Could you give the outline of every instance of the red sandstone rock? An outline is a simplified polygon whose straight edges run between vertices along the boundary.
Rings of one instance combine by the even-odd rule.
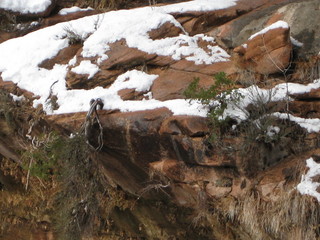
[[[290,111],[299,117],[306,118],[320,118],[320,102],[316,101],[291,101],[293,102],[289,102],[289,107]]]
[[[311,89],[311,91],[306,93],[298,94],[293,94],[289,96],[292,97],[295,99],[304,101],[302,100],[319,100],[320,98],[320,88],[316,89]]]
[[[154,74],[158,74],[159,76],[154,82],[151,90],[154,98],[158,100],[162,100],[162,101],[171,99],[184,98],[183,92],[195,78],[200,78],[200,86],[206,87],[211,86],[214,82],[213,78],[207,75],[196,73],[192,73],[185,71],[181,71],[170,69],[165,69],[151,72]]]
[[[241,68],[245,69],[262,74],[266,74],[266,75],[284,71],[289,64],[292,53],[292,47],[290,39],[290,29],[286,28],[275,28],[277,29],[272,29],[263,34],[258,35],[251,39],[250,39],[242,45],[234,49],[234,51],[237,55],[236,57],[238,64]]]
[[[226,9],[210,11],[206,12],[195,12],[177,13],[173,13],[173,15],[182,25],[187,32],[192,35],[209,31],[212,29],[240,16],[243,14],[248,12],[269,2],[270,1],[264,0],[258,0],[253,2],[249,0],[238,0],[235,6],[230,7]]]
[[[168,118],[163,122],[159,131],[160,134],[172,134],[170,135],[181,134],[186,135],[192,137],[197,137],[206,135],[209,131],[206,120],[206,118],[194,116],[173,116],[169,118]]]
[[[160,39],[168,37],[173,37],[177,36],[181,33],[183,33],[182,29],[176,26],[173,23],[167,22],[161,26],[148,32],[149,37],[153,40]]]
[[[102,69],[110,69],[129,68],[137,66],[146,64],[149,61],[155,58],[157,56],[154,54],[149,54],[145,52],[139,50],[135,48],[129,48],[126,43],[125,40],[121,40],[114,43],[110,44],[110,50],[105,53],[108,55],[108,59],[104,60],[100,65],[101,70]]]
[[[122,98],[120,99],[127,100],[142,100],[143,98],[147,98],[148,100],[148,97],[145,97],[142,95],[146,93],[144,92],[138,92],[134,90],[136,89],[123,89],[119,91],[118,90],[118,95]]]
[[[41,23],[42,27],[46,27],[49,26],[62,22],[70,21],[73,20],[87,16],[93,15],[102,13],[96,10],[89,10],[87,11],[81,11],[70,13],[65,15],[61,15],[57,14],[44,19]],[[97,16],[97,21],[99,20]]]
[[[47,59],[40,64],[39,63],[39,67],[48,69],[52,69],[53,68],[55,64],[67,64],[76,54],[82,47],[82,45],[80,44],[73,44],[75,45],[71,45],[63,49],[54,57],[50,59]]]

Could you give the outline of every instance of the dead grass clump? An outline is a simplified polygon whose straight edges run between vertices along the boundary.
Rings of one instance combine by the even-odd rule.
[[[298,82],[305,83],[309,83],[316,79],[319,79],[320,77],[320,57],[318,56],[314,56],[316,57],[311,57],[308,61],[302,62],[298,62],[294,65],[296,65],[296,69],[295,72],[292,77],[294,79],[292,80],[297,80]]]
[[[4,11],[0,11],[0,31],[9,32],[15,31],[16,30],[17,22],[16,16],[12,14],[8,13]]]
[[[234,216],[232,222],[240,227],[252,237],[252,239],[259,239],[263,240],[270,239],[278,239],[285,240],[294,239],[298,240],[311,239],[318,239],[320,235],[319,234],[320,214],[319,203],[313,198],[309,196],[301,195],[295,190],[292,190],[283,194],[276,200],[272,202],[263,200],[260,196],[258,192],[253,191],[231,206],[234,206],[223,213],[227,216]]]

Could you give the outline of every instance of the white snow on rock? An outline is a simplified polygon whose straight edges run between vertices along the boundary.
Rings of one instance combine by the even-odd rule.
[[[294,116],[290,114],[284,113],[275,113],[271,114],[281,119],[287,119],[296,123],[300,126],[305,129],[310,133],[315,132],[319,132],[320,130],[320,119],[316,118],[307,118],[307,119]]]
[[[52,1],[50,0],[0,0],[0,8],[11,11],[15,12],[26,13],[37,13],[45,11],[51,4]]]
[[[237,1],[217,1],[198,0],[190,2],[155,8],[148,7],[129,10],[113,11],[98,15],[90,16],[67,22],[61,23],[33,32],[22,37],[6,41],[0,45],[0,68],[1,76],[4,81],[12,81],[22,88],[32,92],[41,98],[34,100],[34,108],[41,103],[48,114],[55,114],[73,112],[88,111],[90,99],[100,97],[105,101],[105,109],[112,109],[117,108],[123,111],[132,111],[168,107],[175,114],[184,114],[205,116],[208,110],[195,101],[191,105],[187,100],[179,99],[162,102],[152,99],[141,101],[123,101],[116,92],[123,88],[133,87],[140,91],[148,91],[156,76],[134,71],[120,76],[108,90],[101,87],[89,90],[67,90],[66,85],[66,75],[69,68],[73,66],[72,71],[81,74],[88,74],[91,79],[99,70],[99,66],[85,60],[75,67],[75,57],[66,65],[57,64],[50,70],[37,67],[40,63],[57,55],[60,50],[68,46],[68,32],[73,32],[84,40],[84,44],[82,53],[83,57],[98,57],[97,64],[108,58],[109,44],[121,39],[124,39],[129,47],[136,48],[146,52],[171,57],[176,60],[184,58],[197,64],[210,64],[216,62],[229,60],[229,56],[221,47],[209,45],[214,43],[214,39],[201,34],[192,37],[185,34],[175,37],[153,40],[149,38],[148,32],[158,28],[166,22],[170,22],[184,31],[180,23],[167,13],[172,11],[211,10],[233,6]],[[57,102],[60,107],[54,111],[47,107],[47,99],[51,90],[58,98]],[[201,39],[208,42],[208,53],[199,47],[196,42]],[[31,1],[26,1],[27,5],[31,5]]]
[[[290,40],[293,45],[298,47],[302,47],[304,44],[299,41],[291,36],[290,35]]]
[[[314,197],[317,198],[318,202],[320,202],[320,194],[317,190],[317,189],[320,185],[320,183],[316,182],[313,181],[312,178],[317,176],[320,175],[320,164],[315,162],[313,159],[314,158],[310,158],[306,160],[306,164],[309,169],[307,173],[304,175],[302,175],[302,177],[301,181],[297,186],[297,190],[303,195],[309,195]]]
[[[25,99],[25,97],[23,95],[19,96],[15,95],[11,93],[10,94],[11,98],[12,96],[13,101],[18,102],[26,100]]]
[[[94,9],[90,7],[85,8],[81,8],[76,6],[74,6],[70,8],[65,8],[61,9],[58,13],[60,15],[66,15],[68,14],[77,12],[82,11],[89,11]]]
[[[136,70],[131,70],[119,76],[118,77],[109,89],[109,90],[118,91],[122,89],[133,89],[133,88],[137,91],[149,91],[152,85],[154,80],[159,76],[157,75],[151,75],[147,74],[144,72]]]
[[[246,111],[246,107],[250,104],[257,104],[280,101],[285,100],[292,100],[286,95],[296,94],[300,94],[309,92],[313,89],[317,89],[320,88],[320,78],[312,83],[305,85],[294,83],[284,83],[276,85],[273,89],[262,89],[255,85],[253,85],[247,88],[241,88],[234,90],[242,96],[240,101],[235,103],[230,102],[227,107],[223,114],[223,118],[229,117],[235,120],[239,123],[245,120],[249,117],[249,113]],[[301,123],[304,128],[308,129],[307,125],[310,123],[302,124],[302,119],[301,121],[293,117],[289,120],[297,120],[297,123]],[[310,131],[315,128],[310,126]]]
[[[149,38],[148,32],[159,27],[168,22],[179,28],[184,32],[183,27],[168,13],[172,12],[201,11],[215,10],[230,7],[236,4],[235,0],[196,0],[187,2],[159,7],[148,7],[129,10],[113,11],[58,24],[33,32],[22,37],[9,40],[0,44],[0,66],[1,78],[5,81],[12,81],[22,88],[35,94],[39,99],[33,101],[34,108],[41,103],[48,114],[57,114],[84,111],[89,111],[89,103],[92,98],[100,98],[105,102],[104,109],[119,109],[123,111],[133,111],[167,107],[176,115],[193,115],[206,116],[208,109],[196,101],[190,101],[182,99],[163,101],[152,99],[152,93],[148,92],[157,76],[135,70],[129,71],[119,76],[109,88],[98,87],[88,90],[68,90],[66,86],[66,76],[68,69],[79,74],[88,74],[88,79],[92,78],[99,70],[99,63],[108,58],[109,44],[124,38],[127,45],[132,48],[136,48],[148,53],[171,57],[176,60],[183,59],[199,64],[210,64],[223,61],[229,61],[229,55],[221,48],[216,46],[213,38],[200,34],[190,37],[186,33],[179,36],[153,40]],[[76,67],[76,56],[65,65],[56,64],[51,70],[38,67],[44,60],[52,58],[62,49],[69,46],[68,31],[73,32],[84,40],[82,57],[92,57],[93,60],[84,60]],[[248,117],[244,108],[254,101],[257,96],[267,101],[270,96],[270,91],[253,87],[238,90],[244,97],[240,102],[241,107],[229,104],[224,114],[238,120],[240,122]],[[272,91],[271,101],[283,100],[287,93],[300,93],[307,92],[314,88],[320,88],[320,80],[307,85],[293,84],[279,84]],[[147,92],[148,99],[140,101],[125,101],[120,98],[118,91],[127,88],[133,88],[137,91]],[[48,104],[48,99],[50,91],[57,96],[58,109],[53,111]],[[279,21],[260,32],[279,27],[288,27],[285,22]],[[197,45],[199,40],[208,42],[209,51],[205,51]],[[2,6],[13,6],[10,1],[1,1]],[[25,1],[27,6],[31,6],[31,2],[35,4],[40,1]],[[98,58],[95,65],[94,58]]]
[[[71,69],[71,71],[76,73],[79,74],[89,74],[88,79],[90,79],[99,71],[99,67],[96,65],[91,63],[91,61],[87,60],[82,60],[79,65]]]
[[[127,45],[131,48],[136,48],[147,53],[165,56],[170,56],[175,60],[180,60],[181,58],[185,58],[190,61],[193,61],[197,64],[210,64],[219,61],[228,61],[230,56],[222,48],[218,47],[211,49],[211,53],[207,53],[197,45],[197,41],[201,38],[205,38],[205,40],[214,44],[214,39],[207,37],[202,34],[191,37],[185,34],[182,34],[176,37],[153,40],[149,38],[148,32],[159,27],[168,21],[183,30],[183,29],[179,22],[174,19],[174,17],[169,14],[154,10],[151,8],[141,8],[139,9],[115,11],[100,15],[100,18],[96,20],[100,22],[99,27],[84,43],[82,54],[83,57],[92,57],[99,56],[104,59],[108,58],[106,53],[109,49],[109,44],[113,43],[121,39],[125,39]]]
[[[191,1],[168,5],[160,7],[154,7],[154,9],[158,9],[161,11],[168,13],[184,12],[197,11],[211,11],[223,9],[231,7],[235,5],[238,0],[195,0]]]
[[[278,134],[280,132],[280,128],[277,126],[268,126],[266,134],[267,134],[267,136],[271,138]]]
[[[281,28],[285,28],[285,29],[289,28],[289,27],[288,23],[281,20],[274,23],[260,31],[256,33],[251,36],[250,36],[248,40],[250,40],[254,38],[259,35],[262,35],[269,31],[273,29]]]

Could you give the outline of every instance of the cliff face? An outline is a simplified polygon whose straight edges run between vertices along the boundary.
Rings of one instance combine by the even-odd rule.
[[[40,239],[300,239],[319,239],[318,185],[319,181],[319,88],[319,30],[317,26],[320,10],[318,0],[302,1],[251,1],[247,0],[229,1],[218,4],[198,1],[169,5],[161,4],[150,7],[104,13],[94,10],[57,12],[64,7],[70,7],[71,1],[53,1],[42,13],[23,14],[5,9],[0,10],[8,20],[1,22],[0,49],[0,196],[1,238]],[[204,99],[196,95],[204,89],[219,92]],[[36,15],[44,18],[29,26]],[[11,19],[16,19],[24,29],[12,24]],[[239,89],[227,96],[222,93],[231,89]],[[186,100],[188,92],[198,100]],[[199,86],[189,88],[196,78]],[[231,80],[231,84],[221,85],[221,81]]]

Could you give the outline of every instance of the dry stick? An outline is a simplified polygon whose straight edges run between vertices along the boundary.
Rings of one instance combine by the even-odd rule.
[[[33,159],[34,158],[31,158],[29,164],[28,168],[27,177],[25,189],[27,192],[28,188],[30,175],[30,170],[32,165]]]
[[[42,186],[46,189],[47,189],[47,188],[39,177],[36,177],[39,181]]]

